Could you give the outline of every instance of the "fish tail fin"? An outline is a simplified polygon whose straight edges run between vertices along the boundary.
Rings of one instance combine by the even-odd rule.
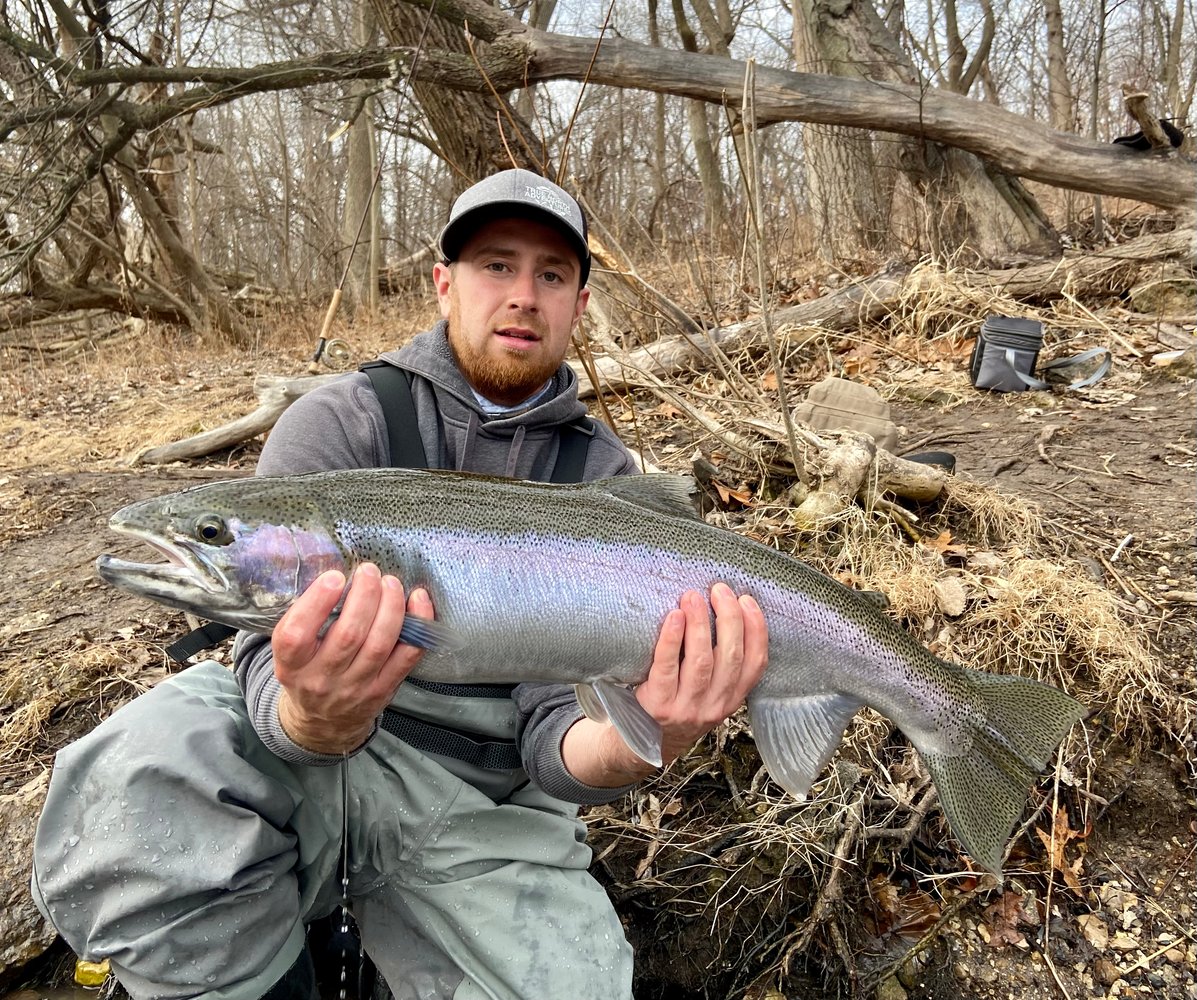
[[[1086,716],[1084,706],[1055,687],[1023,678],[964,670],[979,711],[971,726],[969,748],[961,755],[919,750],[930,772],[952,832],[975,862],[999,876],[1005,845],[1026,804],[1029,789],[1073,724]]]

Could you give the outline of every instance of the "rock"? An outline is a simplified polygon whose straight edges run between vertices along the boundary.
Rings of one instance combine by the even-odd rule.
[[[32,845],[37,820],[43,806],[49,781],[49,772],[45,772],[12,794],[0,796],[0,842],[8,847],[0,861],[0,977],[41,955],[57,937],[54,929],[41,915],[32,901],[29,888],[31,875]]]
[[[1115,934],[1110,943],[1110,947],[1119,951],[1131,951],[1140,947],[1140,942],[1134,938],[1127,934],[1120,932]]]
[[[875,996],[876,1000],[907,1000],[907,993],[896,976],[890,976],[878,986]]]
[[[1119,975],[1117,967],[1113,962],[1105,958],[1097,958],[1094,964],[1093,973],[1096,979],[1103,985],[1108,987],[1119,979]]]
[[[1097,914],[1082,914],[1077,920],[1082,934],[1087,942],[1099,951],[1105,950],[1109,942],[1109,932],[1103,919]]]
[[[965,609],[967,596],[963,585],[958,577],[945,577],[936,581],[933,586],[935,596],[941,610],[945,615],[952,617],[961,615]]]

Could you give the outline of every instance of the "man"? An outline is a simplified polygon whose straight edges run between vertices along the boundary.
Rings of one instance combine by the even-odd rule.
[[[235,648],[235,675],[214,663],[197,665],[157,686],[59,755],[35,845],[34,897],[71,946],[90,959],[107,957],[133,997],[311,998],[313,964],[305,946],[305,926],[347,898],[368,953],[398,1000],[631,996],[631,954],[612,906],[587,872],[590,857],[576,805],[609,801],[651,772],[610,726],[585,719],[567,685],[442,685],[407,679],[421,652],[398,641],[404,614],[436,615],[427,594],[366,565],[355,573],[337,621],[321,632],[347,581],[336,571],[321,577],[296,602],[269,637],[242,633]],[[563,189],[526,171],[504,171],[473,186],[456,201],[440,240],[443,259],[432,271],[443,321],[385,359],[409,379],[417,434],[429,465],[547,481],[584,411],[564,354],[587,303],[590,259],[582,210]],[[663,727],[663,758],[668,763],[736,709],[764,670],[768,635],[756,603],[718,583],[709,594],[685,593],[664,622],[638,699]],[[257,471],[269,475],[392,464],[384,410],[367,374],[357,373],[302,398],[283,415],[263,450]],[[589,422],[583,479],[634,472],[632,459],[607,428]]]

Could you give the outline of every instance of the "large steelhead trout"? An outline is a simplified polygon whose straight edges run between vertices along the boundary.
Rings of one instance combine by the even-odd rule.
[[[976,862],[997,873],[1009,833],[1024,808],[1027,791],[1069,728],[1086,713],[1080,704],[1053,687],[1021,678],[980,673],[941,660],[890,620],[872,602],[789,556],[700,520],[690,501],[691,479],[666,475],[624,477],[577,485],[548,485],[437,471],[374,469],[218,482],[130,505],[112,516],[111,527],[155,545],[170,561],[143,565],[101,555],[97,570],[107,582],[168,605],[248,630],[269,633],[293,601],[320,573],[371,561],[406,585],[427,587],[436,610],[436,622],[408,618],[402,638],[427,649],[415,675],[442,682],[573,682],[587,715],[610,719],[633,750],[651,762],[660,762],[659,729],[629,688],[645,679],[660,625],[686,589],[706,591],[718,580],[757,599],[769,628],[769,668],[747,701],[755,741],[771,776],[802,798],[832,756],[856,710],[869,705],[894,722],[916,746],[930,770],[952,830]]]

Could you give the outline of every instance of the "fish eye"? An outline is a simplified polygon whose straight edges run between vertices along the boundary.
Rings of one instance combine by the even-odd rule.
[[[215,545],[226,545],[232,542],[233,538],[223,518],[217,515],[208,514],[198,518],[196,524],[196,534],[199,539],[207,543]]]

